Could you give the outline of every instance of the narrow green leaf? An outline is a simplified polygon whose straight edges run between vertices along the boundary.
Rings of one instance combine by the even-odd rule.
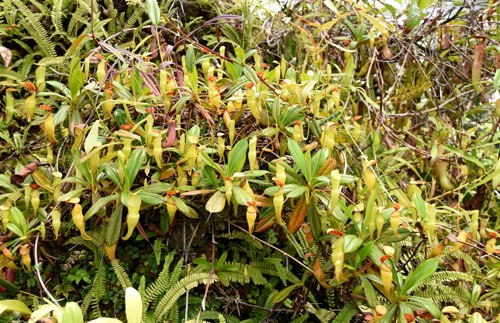
[[[468,154],[455,147],[448,145],[444,144],[444,147],[451,152],[455,153],[458,156],[480,167],[481,167],[484,171],[485,167],[481,161],[475,157]]]
[[[125,184],[126,182],[125,189],[129,190],[136,177],[138,172],[142,168],[146,158],[146,154],[142,148],[134,150],[129,157],[127,161],[126,168]]]
[[[1,300],[0,303],[0,309],[4,309],[0,311],[0,315],[4,310],[18,312],[24,314],[30,314],[32,313],[30,309],[28,308],[24,302],[17,300]]]
[[[240,187],[238,186],[233,186],[232,189],[232,196],[237,205],[248,206],[247,202],[252,202],[253,200],[251,196],[244,190]]]
[[[406,294],[412,291],[420,285],[423,282],[431,275],[435,272],[438,266],[439,258],[432,258],[434,259],[429,259],[419,265],[408,277],[406,281],[401,290],[401,294]]]
[[[119,202],[116,204],[115,208],[112,213],[109,221],[107,224],[105,237],[105,241],[108,246],[111,246],[117,243],[120,237],[122,225],[123,204]]]
[[[194,71],[195,63],[195,57],[194,48],[192,44],[191,43],[188,47],[188,49],[186,55],[186,67],[189,73],[191,73]],[[196,86],[196,84],[192,84],[192,86]]]
[[[84,149],[87,154],[89,154],[91,150],[95,147],[97,142],[98,142],[98,134],[100,121],[98,120],[96,121],[95,121],[90,130],[85,141],[84,145]]]
[[[89,208],[85,215],[85,220],[89,219],[91,217],[104,207],[110,202],[116,200],[119,196],[118,194],[115,194],[104,197],[102,197]]]
[[[240,172],[243,168],[246,161],[246,154],[248,146],[248,141],[245,139],[238,141],[231,151],[229,156],[226,174],[226,176],[232,176],[236,172]]]
[[[141,190],[142,191],[137,192],[137,194],[141,199],[143,203],[151,205],[158,205],[164,203],[165,201],[163,196],[159,194],[150,192],[151,191],[146,192]]]
[[[147,11],[148,15],[151,20],[151,21],[154,26],[158,26],[160,21],[160,9],[158,5],[157,0],[147,0]]]
[[[345,235],[344,238],[343,245],[343,249],[344,253],[348,253],[353,252],[359,249],[363,242],[363,239],[360,238],[354,235]]]
[[[1,277],[0,278],[0,286],[4,287],[6,290],[13,293],[17,293],[19,290],[16,286],[8,281]]]
[[[243,73],[248,80],[253,83],[256,84],[260,81],[259,80],[255,71],[250,66],[246,65],[243,68]]]
[[[365,296],[368,302],[368,305],[373,308],[377,305],[377,294],[373,286],[369,281],[368,279],[363,276],[365,275],[360,275],[361,282],[365,293]]]
[[[408,301],[411,304],[416,305],[416,306],[425,308],[430,313],[436,318],[440,318],[441,314],[441,311],[431,299],[421,297],[411,296]]]
[[[73,302],[68,302],[65,307],[64,310],[62,317],[62,322],[83,323],[83,315],[81,310],[77,303]]]
[[[303,176],[306,178],[307,182],[309,182],[311,178],[311,174],[310,169],[308,169],[305,161],[304,156],[300,147],[296,142],[289,138],[288,142],[288,146],[290,153],[298,167],[301,171]]]
[[[292,285],[291,285],[283,289],[279,292],[273,297],[272,302],[274,304],[281,302],[286,299],[287,296],[296,288],[303,285],[301,283],[297,283]]]

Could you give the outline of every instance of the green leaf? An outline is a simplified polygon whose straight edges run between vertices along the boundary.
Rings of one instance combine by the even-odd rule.
[[[109,196],[103,197],[98,200],[89,208],[85,215],[85,220],[87,220],[95,214],[101,209],[106,206],[109,202],[116,200],[119,196],[118,194],[114,194]]]
[[[294,184],[286,184],[284,187],[284,192],[287,197],[292,198],[297,198],[302,196],[302,195],[309,189],[305,186]]]
[[[434,257],[433,259],[429,259],[422,263],[409,275],[404,284],[401,290],[401,294],[406,294],[412,291],[416,288],[431,275],[435,272],[438,267],[439,259]]]
[[[62,322],[81,323],[83,323],[83,315],[81,310],[77,303],[73,302],[68,302],[65,307],[64,310],[62,317]]]
[[[363,276],[365,275],[360,275],[361,282],[365,293],[365,296],[368,302],[368,305],[373,308],[377,305],[377,294],[373,286],[369,281],[368,279]]]
[[[186,60],[186,67],[189,73],[192,73],[194,69],[195,65],[195,57],[194,48],[192,44],[191,43],[188,47],[185,60]],[[194,86],[196,86],[196,84],[191,84]]]
[[[103,171],[108,177],[110,179],[120,188],[121,188],[121,181],[120,176],[117,169],[114,167],[106,167],[102,169],[104,170]]]
[[[80,62],[78,57],[75,57],[72,61],[70,65],[70,72],[69,83],[70,95],[72,100],[75,100],[78,95],[78,93],[83,86],[83,85],[85,81],[85,74],[81,71],[80,66]]]
[[[260,81],[259,80],[255,71],[250,66],[246,65],[243,68],[243,73],[248,80],[253,83],[256,84]]]
[[[19,290],[16,286],[8,281],[1,277],[0,278],[0,286],[4,287],[6,290],[13,293],[17,293]]]
[[[9,211],[9,213],[8,217],[10,222],[9,224],[13,224],[19,227],[19,228],[23,228],[26,224],[26,220],[22,212],[16,207],[11,207]],[[26,227],[25,227],[26,229],[28,228]]]
[[[406,25],[406,29],[412,29],[420,24],[421,19],[420,14],[420,10],[418,4],[419,0],[411,0],[411,1],[408,8],[408,19]]]
[[[426,210],[425,203],[420,194],[414,194],[412,199],[418,212],[422,217],[422,218],[426,219]]]
[[[202,159],[205,164],[207,164],[204,168],[204,173],[205,171],[205,167],[206,169],[208,165],[212,167],[214,169],[220,174],[223,175],[223,173],[222,168],[218,164],[214,162],[212,158],[209,156],[203,151],[201,151],[201,153]]]
[[[431,299],[420,297],[412,296],[408,299],[408,303],[409,303],[416,306],[425,308],[430,313],[436,318],[440,318],[441,314],[441,311]]]
[[[123,203],[117,203],[112,213],[109,221],[107,224],[106,230],[105,241],[108,246],[111,246],[117,243],[120,237],[122,221],[123,207]]]
[[[398,305],[394,303],[387,308],[387,314],[383,316],[379,323],[392,323],[395,315],[396,315],[398,307]]]
[[[418,2],[418,6],[420,9],[424,9],[434,4],[435,0],[419,0]]]
[[[455,147],[448,145],[444,144],[444,147],[451,152],[455,153],[458,156],[480,167],[481,167],[484,171],[485,167],[481,161],[475,157],[468,154]]]
[[[82,192],[86,190],[87,188],[83,187],[85,188],[81,188],[73,190],[67,193],[60,196],[57,200],[57,202],[63,202],[71,200],[72,198],[79,197],[81,196]]]
[[[96,121],[95,121],[90,130],[85,141],[84,145],[84,149],[87,155],[88,154],[89,154],[91,150],[95,147],[98,141],[98,134],[100,121],[98,120]]]
[[[151,205],[158,205],[164,203],[165,201],[163,196],[159,194],[150,192],[146,192],[141,190],[142,191],[137,192],[137,194],[141,199],[143,203]]]
[[[273,297],[272,302],[274,304],[281,302],[296,288],[303,285],[304,284],[299,283],[297,283],[283,289],[280,291]]]
[[[18,312],[22,314],[30,314],[32,313],[30,309],[28,308],[24,302],[16,300],[1,300],[0,303],[0,314],[1,314],[5,311],[13,311]]]
[[[248,206],[247,202],[252,202],[253,200],[251,196],[244,190],[240,187],[238,186],[233,186],[232,189],[232,196],[237,205]]]
[[[148,15],[151,20],[151,21],[154,26],[158,26],[160,21],[160,9],[158,5],[157,0],[147,0],[147,11]]]
[[[213,213],[217,213],[221,212],[224,208],[226,203],[226,195],[219,191],[216,191],[210,198],[207,202],[205,206],[205,208],[208,212]]]
[[[354,303],[350,302],[344,306],[341,311],[337,314],[332,322],[333,323],[348,323],[352,322],[353,317],[356,313],[356,307],[352,304]]]
[[[142,148],[138,148],[133,151],[127,160],[126,169],[125,184],[126,182],[125,189],[129,190],[136,177],[138,172],[142,168],[146,158],[146,154]]]
[[[303,175],[306,179],[308,183],[311,179],[311,171],[307,166],[304,156],[300,147],[296,142],[291,139],[288,139],[288,148],[294,160],[298,167],[301,171]]]
[[[226,176],[232,176],[236,172],[240,172],[243,168],[246,161],[246,154],[248,146],[248,141],[245,139],[239,141],[233,148],[230,153],[226,172]]]
[[[363,239],[360,238],[354,235],[345,235],[344,238],[343,245],[343,249],[344,253],[348,253],[353,252],[359,249],[363,242]]]

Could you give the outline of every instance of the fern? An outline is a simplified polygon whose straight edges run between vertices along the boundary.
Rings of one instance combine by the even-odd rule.
[[[144,12],[144,8],[141,6],[137,6],[134,11],[129,17],[127,21],[121,30],[125,30],[134,27],[135,23],[137,22]],[[126,33],[121,33],[117,38],[118,43],[125,37]]]
[[[56,53],[54,44],[51,41],[48,35],[47,30],[43,27],[38,18],[21,0],[12,0],[12,4],[13,2],[26,19],[22,21],[22,25],[24,25],[27,30],[37,43],[46,56],[57,56]]]
[[[473,257],[466,253],[461,250],[457,250],[451,254],[450,252],[451,248],[448,248],[444,250],[443,254],[444,256],[453,257],[457,259],[463,260],[466,265],[473,270],[468,270],[469,272],[478,271],[482,271],[477,263],[477,262]]]
[[[168,312],[180,297],[184,294],[189,290],[194,288],[202,283],[206,284],[210,277],[210,273],[195,273],[183,278],[179,281],[167,291],[158,304],[154,312],[154,317],[156,322],[162,321],[162,319]],[[213,280],[218,278],[214,275],[210,278]]]
[[[87,25],[88,23],[88,18],[84,18],[83,15],[89,12],[89,8],[87,6],[79,5],[81,6],[77,6],[77,8],[73,14],[72,15],[67,29],[68,31],[68,35],[73,36],[77,34],[78,32],[78,23],[81,23]],[[84,1],[79,1],[79,3],[83,2]]]
[[[296,318],[291,322],[293,323],[301,323],[305,322],[309,319],[309,315],[308,314],[304,314]]]
[[[473,281],[473,277],[469,274],[465,272],[445,271],[439,271],[441,272],[436,272],[433,274],[426,280],[426,284],[440,284],[444,282],[449,282],[459,280],[469,281]]]
[[[99,308],[99,303],[102,297],[104,296],[106,288],[105,287],[105,265],[101,264],[96,275],[92,288],[90,292],[92,295],[92,299],[91,303],[92,307],[92,312],[94,316],[98,317],[102,316]]]
[[[56,30],[57,31],[59,32],[63,31],[63,27],[61,19],[63,15],[62,10],[63,12],[63,0],[54,0],[53,7],[52,5],[51,17]]]
[[[117,260],[112,260],[111,263],[118,280],[123,289],[125,289],[132,286],[132,284],[128,276],[128,275],[123,268],[119,263]]]
[[[145,294],[145,307],[148,307],[149,305],[154,299],[168,288],[172,279],[172,275],[169,271],[170,264],[173,260],[173,253],[171,253],[165,257],[165,261],[164,266],[158,277],[155,282],[146,289]]]
[[[159,265],[161,261],[161,252],[163,248],[162,242],[161,239],[155,239],[153,245],[153,249],[157,265]]]
[[[274,266],[266,262],[251,262],[251,267],[257,270],[262,274],[278,277],[279,277],[278,273]],[[299,283],[300,279],[291,272],[287,270],[286,276],[287,280],[293,283]]]
[[[243,240],[247,242],[251,245],[258,249],[262,249],[263,247],[262,243],[252,238],[253,237],[248,234],[240,231],[234,231],[230,233],[221,234],[218,236],[222,238],[233,239],[239,239]]]
[[[61,65],[66,63],[66,58],[64,57],[44,57],[37,63],[40,65]]]
[[[352,302],[349,302],[335,317],[333,321],[330,322],[335,323],[347,323],[351,322],[351,320],[356,312],[356,308]]]
[[[15,145],[11,138],[11,135],[7,132],[9,131],[2,132],[4,131],[0,132],[0,139],[3,139],[5,142],[6,143],[12,147],[16,146]]]
[[[7,68],[0,67],[0,77],[10,79],[19,83],[21,83],[24,79],[25,77],[18,73],[11,70],[5,69]]]
[[[179,308],[177,304],[178,303],[174,303],[168,313],[167,320],[169,322],[180,322],[179,317]]]

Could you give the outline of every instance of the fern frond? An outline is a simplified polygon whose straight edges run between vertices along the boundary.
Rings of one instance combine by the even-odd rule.
[[[287,238],[290,243],[295,249],[297,253],[300,258],[304,258],[304,253],[305,255],[308,251],[309,250],[304,250],[301,245],[299,241],[298,243],[296,236],[289,233],[287,229],[286,232],[286,234]]]
[[[237,269],[233,271],[226,271],[220,272],[219,276],[220,276],[222,281],[231,282],[237,282],[243,284],[248,284],[251,279],[253,283],[257,285],[269,285],[268,281],[264,277],[261,271],[251,265],[246,265],[241,263],[235,262],[225,262],[224,266],[236,267]],[[277,271],[275,275],[277,276]]]
[[[296,318],[291,322],[293,323],[302,323],[307,321],[309,317],[309,315],[308,314],[304,314]]]
[[[275,267],[272,265],[266,262],[252,262],[250,266],[253,268],[257,269],[261,274],[279,277],[278,273]],[[293,283],[299,283],[300,281],[301,280],[290,271],[287,271],[286,276],[287,280]]]
[[[0,67],[0,78],[5,78],[13,80],[20,83],[24,80],[25,77],[22,75],[18,73],[11,70],[5,69],[7,68]]]
[[[335,317],[333,321],[330,322],[335,323],[347,323],[351,322],[351,320],[356,312],[356,308],[352,302],[349,302]],[[329,321],[331,320],[326,320]]]
[[[171,274],[169,270],[170,265],[174,258],[174,253],[169,253],[165,258],[163,268],[155,282],[151,285],[145,290],[145,294],[143,299],[144,301],[143,307],[148,308],[151,302],[159,295],[166,290],[171,282]]]
[[[161,261],[161,257],[162,253],[161,252],[163,248],[163,245],[161,239],[155,239],[153,245],[153,249],[157,265],[159,265]]]
[[[144,13],[144,9],[143,6],[137,6],[134,11],[129,17],[121,30],[125,30],[133,27],[142,15]],[[126,33],[121,33],[116,39],[118,43],[125,37]]]
[[[51,17],[56,30],[57,31],[63,31],[62,19],[61,19],[63,15],[62,10],[63,12],[63,0],[54,0],[51,13]]]
[[[14,147],[14,143],[11,139],[11,135],[7,132],[0,132],[0,139],[2,139],[9,145],[13,147]]]
[[[180,322],[179,317],[179,308],[177,304],[178,303],[174,303],[168,313],[167,320],[169,322]]]
[[[447,304],[451,303],[456,304],[461,304],[466,305],[468,302],[469,296],[466,290],[462,285],[455,287],[444,285],[433,285],[425,290],[420,290],[415,293],[418,296],[426,298],[431,299],[438,304],[440,303]]]
[[[219,320],[219,322],[225,322],[224,318],[222,316],[222,319],[223,321],[220,320],[221,313],[214,311],[206,310],[208,311],[203,311],[200,315],[199,319],[204,320]]]
[[[48,7],[36,0],[30,0],[30,4],[33,5],[39,9],[40,13],[38,13],[36,14],[42,16],[46,16],[50,15],[50,11]]]
[[[248,234],[240,231],[232,231],[234,232],[221,234],[220,233],[219,237],[229,239],[239,239],[243,240],[247,242],[258,249],[262,249],[263,247],[262,243],[252,238],[253,237]]]
[[[76,36],[79,28],[78,22],[79,23],[87,25],[88,23],[88,18],[84,17],[84,14],[89,13],[88,7],[81,5],[76,7],[77,8],[71,16],[71,18],[67,29],[68,31],[68,35],[77,37]],[[83,2],[82,0],[78,3]]]
[[[187,291],[196,287],[201,283],[206,284],[210,277],[212,281],[218,279],[214,274],[211,278],[209,273],[194,273],[196,274],[191,274],[185,277],[179,281],[171,288],[167,291],[158,304],[154,312],[154,317],[157,322],[162,321],[162,319],[168,312],[181,296],[187,292]]]
[[[66,63],[66,58],[64,57],[43,57],[38,63],[38,65],[46,65],[44,66],[53,65],[61,65]]]
[[[96,317],[101,316],[101,312],[99,307],[99,303],[102,297],[104,296],[106,288],[105,287],[105,267],[102,263],[98,266],[98,270],[97,272],[91,289],[86,296],[81,307],[85,316],[90,304],[92,307],[92,315]]]
[[[15,5],[24,16],[26,19],[22,20],[22,25],[24,25],[27,30],[37,43],[46,56],[56,56],[55,46],[51,41],[46,30],[39,21],[38,16],[33,13],[21,0],[11,0]]]
[[[92,307],[92,314],[96,317],[100,317],[101,313],[99,305],[101,299],[104,295],[106,290],[105,285],[105,266],[101,263],[95,278],[91,291],[92,295],[92,299],[91,303]]]
[[[113,269],[118,280],[123,289],[125,289],[132,286],[132,284],[128,276],[128,275],[124,269],[119,263],[116,259],[115,259],[111,261],[111,262]]]
[[[468,272],[481,271],[481,270],[476,260],[466,253],[461,250],[456,250],[456,251],[452,253],[454,254],[450,253],[451,248],[446,248],[443,252],[443,256],[448,256],[452,258],[463,260],[466,265],[469,269]]]
[[[433,284],[441,284],[445,282],[449,282],[458,280],[469,281],[473,281],[473,277],[469,274],[465,272],[447,271],[439,271],[441,272],[436,272],[429,277],[426,281],[426,284],[432,283]]]

